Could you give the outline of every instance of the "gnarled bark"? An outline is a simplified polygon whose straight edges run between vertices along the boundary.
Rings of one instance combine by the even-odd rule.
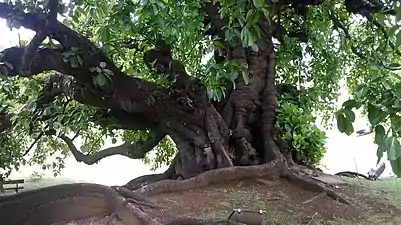
[[[190,178],[209,170],[237,165],[245,166],[261,164],[282,157],[273,130],[275,123],[276,98],[275,81],[275,63],[276,53],[273,45],[274,25],[264,26],[268,21],[262,18],[259,22],[263,29],[262,36],[257,42],[258,52],[237,43],[225,43],[225,49],[222,55],[216,56],[216,60],[234,60],[247,65],[246,75],[250,79],[236,79],[234,88],[230,84],[227,88],[230,92],[229,96],[218,104],[212,104],[207,98],[205,89],[199,81],[186,73],[184,65],[178,59],[173,59],[170,46],[163,42],[158,42],[154,49],[147,51],[144,58],[145,63],[153,72],[162,74],[176,80],[170,88],[165,88],[124,73],[114,64],[112,60],[87,38],[79,34],[53,18],[54,9],[49,14],[37,13],[26,13],[6,3],[0,3],[0,17],[6,18],[10,14],[16,15],[21,25],[36,32],[36,36],[27,47],[16,47],[5,49],[1,60],[13,66],[8,69],[7,76],[21,76],[30,77],[45,71],[57,71],[49,78],[36,102],[38,107],[51,103],[58,95],[63,94],[80,103],[107,110],[103,117],[115,119],[116,123],[111,127],[123,129],[150,129],[171,136],[179,151],[174,167],[170,171],[157,178],[184,179]],[[134,158],[140,158],[162,139],[156,138],[145,143],[133,143],[107,149],[91,156],[80,154],[65,135],[60,135],[70,148],[74,156],[79,160],[91,164],[106,156],[117,154],[125,155]],[[206,35],[216,35],[224,41],[228,21],[219,15],[220,4],[206,3],[201,8],[205,14],[205,23],[211,27]],[[111,80],[101,87],[93,84],[92,79],[96,74],[91,68],[98,66],[102,62],[106,62],[106,68],[113,72]],[[67,52],[75,47],[84,63],[75,67],[64,60],[63,53]],[[320,4],[324,1],[280,1],[273,3],[278,7],[288,6],[293,7],[296,2],[306,7]],[[59,46],[37,49],[46,36],[50,36],[59,42]],[[2,116],[0,127],[2,131],[10,125],[8,117]],[[132,151],[133,146],[142,150]]]
[[[118,192],[111,188],[105,186],[93,184],[64,184],[20,193],[16,195],[4,196],[0,196],[0,216],[2,224],[13,225],[18,225],[51,224],[57,222],[78,220],[96,216],[107,215],[114,213],[126,224],[137,225],[143,225],[148,224],[159,225],[159,223],[130,204],[126,206],[125,199]]]
[[[229,96],[220,103],[213,103],[208,100],[205,89],[199,81],[186,73],[184,65],[178,60],[173,58],[168,44],[164,43],[145,53],[145,62],[153,72],[162,74],[176,80],[169,89],[137,78],[121,71],[107,55],[87,38],[81,35],[54,19],[54,9],[49,14],[24,12],[7,3],[0,3],[0,18],[6,18],[10,14],[16,15],[21,25],[36,32],[36,36],[27,47],[15,47],[3,50],[1,60],[13,66],[7,68],[7,76],[19,76],[30,77],[46,71],[53,71],[36,102],[38,108],[53,102],[56,97],[63,94],[75,101],[107,111],[102,116],[115,119],[112,128],[139,130],[149,129],[155,132],[155,137],[140,143],[128,143],[101,151],[92,155],[85,155],[77,150],[70,138],[63,134],[58,135],[66,143],[77,160],[91,165],[106,156],[119,154],[134,158],[141,158],[162,140],[165,135],[169,135],[177,145],[178,153],[170,167],[165,173],[140,177],[124,185],[138,194],[149,195],[170,191],[184,190],[203,187],[210,184],[238,179],[255,178],[270,175],[280,175],[307,188],[326,193],[331,197],[347,203],[328,188],[322,187],[309,180],[293,174],[286,170],[291,161],[291,157],[282,155],[284,148],[276,138],[274,132],[277,102],[276,98],[275,77],[276,52],[273,43],[273,38],[280,38],[276,25],[262,18],[258,23],[262,28],[261,37],[257,42],[258,51],[245,47],[238,43],[225,43],[223,54],[214,56],[217,61],[235,60],[247,65],[246,76],[250,79],[236,79],[234,88],[228,84]],[[102,214],[115,214],[127,224],[160,224],[120,196],[124,192],[101,186],[81,184],[80,185],[60,186],[0,198],[0,221],[10,225],[17,224],[47,224],[64,220],[76,220]],[[201,10],[206,14],[205,23],[211,26],[206,35],[217,35],[221,40],[225,40],[225,30],[229,22],[219,16],[220,4],[203,3]],[[113,72],[111,79],[103,86],[93,85],[93,77],[97,75],[91,68],[98,66],[101,62],[106,62],[106,68]],[[322,4],[323,0],[281,0],[268,3],[274,4],[273,8],[317,5]],[[72,48],[77,48],[84,64],[72,67],[69,62],[65,62],[63,54]],[[11,127],[11,115],[6,112],[0,112],[0,133]],[[60,42],[60,46],[42,48],[38,47],[47,35]],[[347,9],[370,18],[373,11],[347,5]],[[203,220],[203,224],[219,224]],[[75,198],[75,203],[66,207]],[[90,210],[81,210],[83,206]],[[155,60],[154,68],[150,65]],[[334,24],[345,31],[340,25]],[[176,221],[172,225],[181,223]]]

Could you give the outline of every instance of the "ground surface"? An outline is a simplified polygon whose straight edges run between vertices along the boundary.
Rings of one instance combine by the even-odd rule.
[[[328,197],[322,196],[310,201],[317,193],[304,190],[297,187],[285,180],[270,181],[267,183],[261,183],[248,180],[246,181],[238,182],[221,185],[210,186],[202,189],[176,193],[170,193],[158,195],[151,199],[163,208],[151,211],[155,217],[162,221],[167,221],[177,216],[196,216],[194,217],[226,218],[231,212],[231,210],[236,208],[257,210],[261,209],[267,211],[266,217],[273,220],[279,224],[383,224],[401,224],[401,217],[397,218],[396,216],[401,216],[401,210],[394,205],[396,201],[387,190],[387,194],[366,188],[366,182],[359,184],[355,181],[351,181],[353,185],[346,187],[341,187],[336,190],[353,198],[349,200],[354,204],[350,206],[334,201]],[[401,193],[401,182],[398,186]]]
[[[238,208],[245,209],[261,209],[267,211],[266,218],[273,220],[281,225],[310,224],[350,225],[355,224],[401,224],[401,180],[397,179],[382,181],[372,181],[349,179],[350,186],[340,187],[336,191],[348,196],[353,196],[350,200],[354,205],[348,206],[337,202],[328,197],[321,196],[311,201],[310,200],[318,194],[297,187],[285,180],[261,182],[251,180],[211,186],[201,189],[182,192],[162,194],[151,197],[152,201],[157,203],[162,209],[144,209],[162,221],[167,221],[178,216],[188,216],[216,218],[227,218],[232,209]],[[26,189],[30,189],[52,185],[51,180],[47,179],[26,181]],[[100,224],[95,221],[88,221],[84,224]],[[61,181],[57,181],[52,183],[58,185]],[[68,183],[72,181],[64,181],[60,183]]]

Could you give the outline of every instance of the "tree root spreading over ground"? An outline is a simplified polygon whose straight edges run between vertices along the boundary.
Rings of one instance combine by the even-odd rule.
[[[24,192],[14,195],[0,197],[0,221],[6,225],[63,224],[103,224],[156,225],[166,224],[173,225],[198,224],[235,224],[225,220],[206,220],[187,217],[175,218],[168,221],[157,221],[152,212],[162,212],[158,204],[152,201],[152,198],[165,194],[177,193],[205,188],[215,185],[226,185],[234,182],[251,180],[255,183],[263,183],[264,187],[272,180],[278,181],[278,177],[284,178],[289,182],[304,189],[319,193],[324,193],[344,206],[353,203],[332,189],[321,184],[304,175],[298,175],[282,166],[280,161],[274,161],[265,165],[242,167],[231,167],[209,171],[187,180],[170,180],[160,181],[132,191],[122,187],[110,187],[94,184],[66,184]],[[179,199],[184,202],[188,199]]]

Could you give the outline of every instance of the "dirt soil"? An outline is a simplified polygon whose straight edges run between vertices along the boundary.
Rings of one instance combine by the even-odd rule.
[[[176,217],[189,216],[208,218],[227,218],[234,209],[240,209],[257,210],[261,209],[266,211],[266,218],[274,221],[279,224],[329,224],[330,221],[342,219],[350,222],[355,221],[360,222],[372,215],[385,215],[389,218],[396,214],[400,215],[401,211],[395,207],[385,202],[385,199],[377,199],[361,188],[354,186],[345,186],[336,188],[337,191],[345,196],[350,196],[353,198],[346,198],[351,201],[352,205],[348,205],[335,201],[329,197],[325,196],[321,196],[307,203],[303,202],[313,199],[313,197],[319,194],[306,190],[302,189],[283,179],[263,183],[249,180],[225,184],[215,185],[200,189],[180,192],[162,194],[149,198],[162,208],[156,209],[148,209],[148,212],[162,222],[167,222]]]

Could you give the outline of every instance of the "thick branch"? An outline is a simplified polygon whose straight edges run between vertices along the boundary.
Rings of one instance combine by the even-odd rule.
[[[140,130],[147,129],[154,129],[158,126],[153,117],[149,118],[143,113],[130,113],[118,107],[115,100],[103,98],[103,93],[90,84],[83,84],[76,82],[74,78],[70,76],[57,73],[49,77],[44,86],[39,97],[37,98],[36,103],[39,108],[43,105],[51,103],[58,95],[63,94],[69,98],[84,104],[100,108],[98,112],[91,119],[95,123],[102,126],[107,126],[111,128],[118,129]],[[131,92],[136,89],[130,88]]]
[[[12,122],[11,121],[12,115],[10,114],[4,113],[0,113],[0,133],[4,131],[10,127]]]
[[[165,137],[165,133],[156,133],[155,137],[153,137],[145,141],[141,141],[136,143],[125,142],[124,144],[118,146],[107,148],[98,152],[91,154],[84,154],[77,149],[72,140],[64,134],[60,134],[59,138],[63,140],[67,145],[77,161],[79,162],[83,162],[86,164],[91,165],[95,163],[108,156],[117,155],[117,154],[122,155],[129,157],[133,159],[137,159],[144,158],[145,154],[150,151]]]
[[[27,48],[26,48],[22,58],[22,65],[21,72],[20,70],[21,75],[29,75],[30,73],[30,68],[32,64],[32,60],[34,56],[36,51],[43,42],[48,35],[49,32],[48,32],[57,21],[57,16],[58,0],[50,0],[48,4],[49,13],[46,20],[45,26],[40,31],[36,31],[36,34],[29,44]]]
[[[63,24],[57,21],[51,21],[49,26],[46,31],[46,35],[50,36],[58,41],[62,45],[64,50],[69,50],[73,47],[80,49],[85,67],[84,69],[88,72],[88,68],[97,66],[101,61],[106,62],[108,68],[117,76],[123,74],[105,54],[88,39],[67,27]],[[5,3],[0,3],[0,18],[6,18],[10,15],[16,15],[16,16],[23,27],[33,30],[38,34],[42,32],[44,27],[49,24],[49,16],[43,13],[26,13],[13,7],[12,5]],[[20,56],[17,64],[13,65],[14,69],[18,68],[17,73],[21,73],[21,61],[23,52],[18,54]],[[51,69],[55,69],[58,71],[63,73],[77,76],[83,74],[76,73],[70,68],[69,72],[57,70],[52,63]],[[29,74],[36,74],[43,71],[47,71],[45,66],[41,71],[35,70]],[[60,61],[59,55],[56,62],[62,65],[67,63]],[[50,16],[54,16],[51,9]],[[33,58],[32,64],[36,64]]]
[[[23,70],[25,61],[24,58],[25,53],[27,52],[29,47],[13,47],[3,50],[2,54],[1,61],[10,63],[13,68],[9,68],[7,76],[13,76],[22,75],[26,76],[35,75],[45,71],[55,70],[67,74],[79,74],[83,72],[82,70],[76,69],[71,68],[70,64],[63,61],[63,57],[60,50],[47,48],[42,49],[35,52],[34,56],[32,56],[30,64],[29,73],[24,73]]]
[[[63,49],[54,49],[44,48],[35,52],[30,70],[30,76],[44,71],[55,70],[63,74],[53,80],[46,86],[50,89],[44,90],[49,94],[42,96],[42,102],[50,101],[60,93],[65,93],[73,99],[83,104],[100,108],[126,112],[133,117],[138,115],[142,118],[146,118],[146,122],[152,121],[156,124],[166,123],[166,118],[180,116],[179,122],[198,121],[198,115],[194,115],[194,105],[199,106],[208,102],[205,90],[195,91],[187,90],[177,94],[181,96],[171,96],[171,92],[152,83],[144,81],[134,77],[128,76],[120,71],[96,46],[87,39],[59,22],[58,21],[48,33],[62,45]],[[6,18],[8,14],[17,14],[23,27],[39,32],[46,21],[47,15],[35,13],[25,13],[13,8],[8,4],[0,3],[0,17]],[[21,73],[23,55],[26,48],[13,47],[4,51],[3,61],[7,61],[12,65],[9,75],[15,76]],[[181,84],[186,87],[195,87],[200,85],[189,85],[197,82],[190,82],[181,63],[168,57],[167,72],[181,75],[175,84],[175,88]],[[98,66],[100,62],[106,62],[107,68],[114,73],[110,82],[101,87],[94,85],[92,80],[97,73],[91,72],[90,68]],[[69,51],[71,47],[77,48],[84,64],[74,67],[68,62],[64,62],[63,52]]]
[[[218,35],[220,39],[224,39],[225,37],[225,31],[224,27],[228,25],[228,21],[227,18],[223,19],[220,17],[219,8],[219,3],[214,4],[211,2],[206,2],[202,9],[205,13],[206,15],[204,20],[205,26],[206,27],[209,23],[212,27],[205,33],[207,34],[214,35]]]
[[[330,19],[331,19],[335,28],[338,29],[342,30],[344,32],[345,36],[348,40],[352,41],[352,38],[350,34],[348,29],[344,26],[334,14],[330,9],[328,12],[328,15]],[[351,50],[354,54],[363,59],[366,59],[366,56],[359,52],[358,51],[355,46],[354,47],[351,43]]]

